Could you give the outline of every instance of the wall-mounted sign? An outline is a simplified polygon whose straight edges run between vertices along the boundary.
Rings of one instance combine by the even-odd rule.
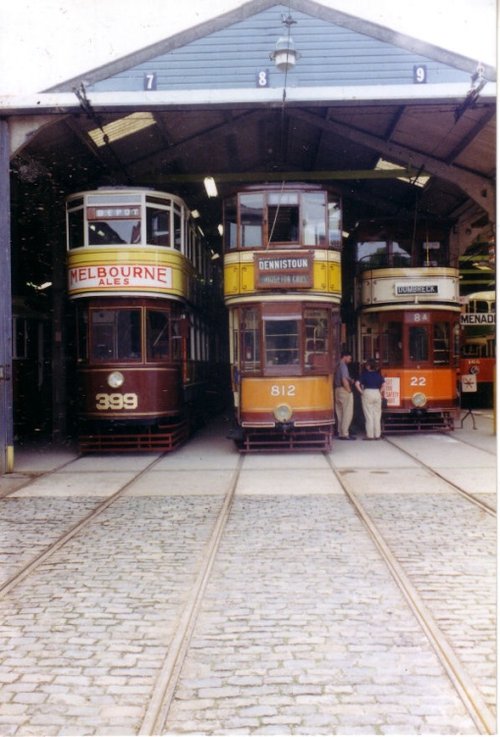
[[[295,252],[285,253],[281,252],[279,255],[261,254],[255,254],[255,284],[257,288],[310,288],[313,284],[313,255],[308,253],[299,255]]]

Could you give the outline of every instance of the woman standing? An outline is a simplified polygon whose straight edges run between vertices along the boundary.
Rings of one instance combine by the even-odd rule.
[[[366,440],[375,440],[380,439],[381,433],[382,399],[384,395],[385,380],[377,368],[374,359],[368,359],[359,379],[354,383],[361,395],[361,401],[365,420]]]

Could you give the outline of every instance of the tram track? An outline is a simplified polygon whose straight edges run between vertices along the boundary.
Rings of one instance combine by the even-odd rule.
[[[172,704],[180,682],[182,670],[188,654],[202,604],[231,511],[245,456],[239,456],[237,464],[226,484],[211,527],[211,531],[198,558],[199,564],[177,616],[170,641],[159,664],[159,669],[151,689],[137,733],[143,735],[161,734],[166,728]],[[360,518],[369,536],[440,661],[452,684],[465,706],[480,734],[496,734],[496,720],[483,696],[413,583],[364,504],[344,473],[334,465],[335,455],[324,453],[327,464],[340,485],[356,515]],[[0,587],[0,596],[4,596],[34,572],[52,555],[70,541],[106,510],[145,474],[152,470],[165,455],[160,455],[74,525]],[[415,460],[420,460],[393,444]],[[433,469],[421,462],[426,468]]]
[[[483,501],[451,480],[428,464],[415,454],[402,447],[396,442],[388,437],[384,437],[385,441],[407,456],[418,463],[422,467],[428,471],[434,476],[444,481],[459,494],[484,512],[496,518],[497,514],[496,509]],[[458,442],[463,442],[459,438]],[[467,443],[465,445],[471,445]]]
[[[357,514],[361,519],[373,542],[438,657],[449,678],[481,734],[497,734],[496,719],[481,693],[433,616],[402,566],[398,561],[379,529],[342,472],[335,467],[331,456],[325,453],[326,460],[336,478]]]
[[[125,483],[117,490],[101,502],[92,510],[79,520],[46,548],[18,570],[0,585],[0,599],[4,597],[36,570],[40,566],[55,553],[70,541],[114,503],[118,499],[123,496],[124,492],[140,479],[144,475],[153,469],[161,460],[165,453],[156,458],[149,464]],[[26,488],[39,477],[37,477],[21,487]],[[63,468],[70,465],[74,459],[59,468]],[[4,498],[20,489],[16,489],[6,494]]]
[[[180,617],[176,628],[174,637],[169,647],[139,731],[139,735],[155,735],[161,733],[167,718],[169,709],[189,646],[201,603],[220,544],[223,533],[230,513],[244,458],[240,456],[235,470],[231,479],[209,540],[204,552],[202,564]]]

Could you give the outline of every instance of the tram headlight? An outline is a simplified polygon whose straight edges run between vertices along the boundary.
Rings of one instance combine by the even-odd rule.
[[[107,378],[107,382],[110,387],[116,389],[122,386],[124,382],[124,376],[121,372],[117,371],[113,371]]]
[[[292,408],[287,404],[281,404],[274,408],[273,414],[278,422],[285,422],[289,421],[292,415]]]
[[[421,408],[425,406],[427,402],[427,398],[425,394],[422,392],[416,392],[412,397],[412,404],[417,408]]]

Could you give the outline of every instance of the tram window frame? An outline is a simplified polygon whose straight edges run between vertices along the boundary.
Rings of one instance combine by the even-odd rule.
[[[235,341],[235,346],[238,346],[240,358],[241,369],[246,372],[259,371],[261,366],[261,356],[262,324],[260,310],[256,307],[245,307],[240,310],[238,317],[239,339]]]
[[[172,214],[172,235],[171,244],[175,250],[184,253],[183,233],[183,211],[177,203],[173,203]]]
[[[450,337],[450,322],[446,320],[434,320],[432,327],[432,356],[433,364],[441,366],[450,365],[451,358],[450,351],[451,344]],[[438,329],[442,331],[441,336],[437,335],[437,331]]]
[[[67,209],[67,236],[68,250],[84,247],[85,243],[85,215],[82,198],[81,203],[78,207],[74,208],[74,202],[71,203],[72,207]]]
[[[263,315],[264,366],[267,371],[291,373],[300,373],[300,339],[301,315]],[[271,334],[269,329],[271,325],[275,328],[282,328]]]
[[[271,246],[281,245],[285,244],[288,246],[300,244],[301,234],[301,200],[299,192],[290,192],[270,192],[267,196],[267,243]]]
[[[166,310],[148,308],[145,315],[146,325],[145,335],[146,339],[146,360],[149,362],[159,362],[170,359],[171,346],[170,333],[170,312]],[[151,322],[159,316],[163,317],[164,321],[162,326],[154,326]]]
[[[240,193],[238,200],[238,246],[243,249],[250,248],[262,248],[264,240],[265,204],[264,193],[246,192],[248,193]],[[252,207],[250,205],[254,203]]]
[[[304,370],[309,372],[322,371],[326,370],[328,365],[328,358],[330,347],[330,340],[331,330],[329,317],[330,313],[327,308],[311,307],[306,307],[303,312],[303,328],[304,332],[303,349],[303,354]]]
[[[138,307],[103,307],[91,309],[89,329],[90,335],[90,356],[92,361],[97,363],[120,362],[142,362],[142,310]],[[96,327],[99,323],[95,320],[99,313],[103,316],[99,332]],[[125,324],[124,316],[128,314],[129,319],[133,317],[135,324]],[[130,344],[124,351],[127,336],[131,336]],[[101,336],[101,342],[98,344],[98,331]],[[97,352],[99,347],[107,353]],[[108,318],[113,314],[113,320]]]
[[[302,245],[318,248],[327,248],[327,194],[324,190],[320,192],[302,192],[300,200],[300,224],[298,236]],[[308,214],[319,206],[322,216]]]
[[[330,196],[329,195],[327,203],[328,242],[329,247],[335,250],[342,250],[342,207],[340,197],[335,199]]]
[[[223,224],[224,246],[225,251],[235,250],[238,246],[238,203],[236,197],[231,197],[224,202],[223,219]]]
[[[429,340],[429,324],[414,324],[408,325],[407,336],[408,360],[414,363],[426,363],[430,361]]]
[[[172,227],[171,218],[171,211],[170,207],[162,205],[155,205],[148,203],[146,207],[146,241],[147,245],[171,247],[171,241]],[[166,221],[164,229],[154,228],[154,218],[160,218],[164,214]]]

